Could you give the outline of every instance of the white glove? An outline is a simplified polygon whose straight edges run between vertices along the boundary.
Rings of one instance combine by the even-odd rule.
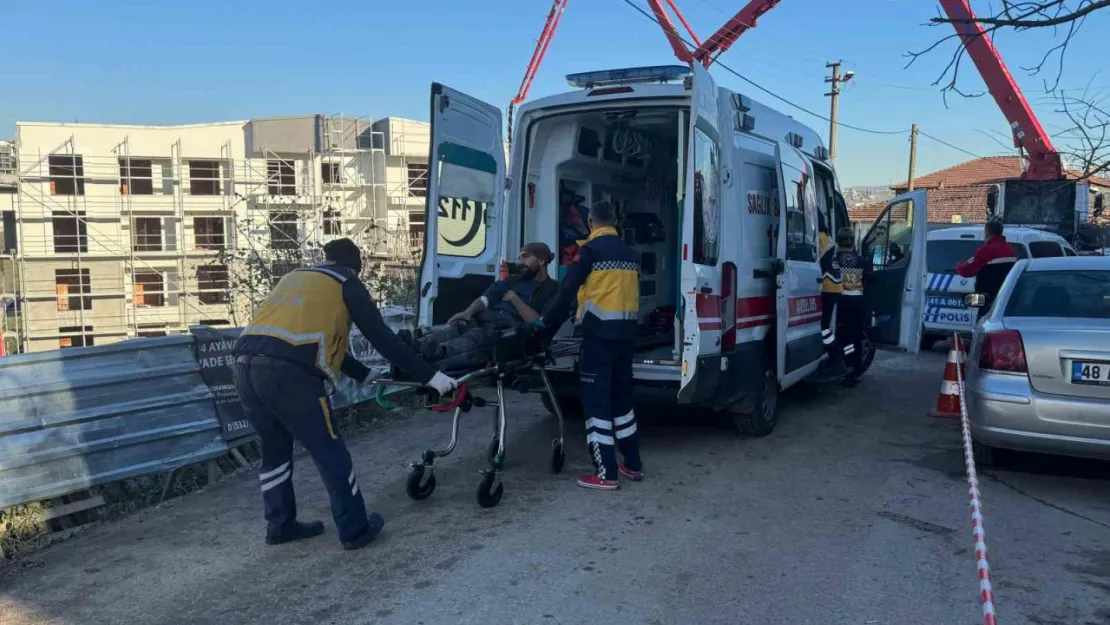
[[[383,376],[383,372],[371,368],[367,376],[361,383],[362,385],[369,386],[373,384],[377,380]]]
[[[434,389],[441,395],[445,395],[457,388],[458,384],[457,380],[446,375],[439,371],[437,371],[431,380],[426,385]]]

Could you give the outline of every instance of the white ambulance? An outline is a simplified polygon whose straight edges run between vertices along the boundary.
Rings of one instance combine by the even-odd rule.
[[[765,435],[776,426],[778,393],[814,373],[823,357],[818,228],[833,233],[849,219],[828,154],[817,132],[743,94],[717,87],[709,73],[698,64],[595,72],[567,76],[575,91],[532,101],[520,109],[511,146],[511,167],[506,168],[500,109],[444,86],[433,84],[431,102],[432,129],[425,248],[419,287],[418,324],[438,325],[472,301],[496,278],[501,258],[513,259],[523,242],[544,241],[557,253],[551,275],[562,276],[576,221],[593,203],[604,199],[617,205],[625,240],[642,252],[641,326],[634,372],[638,400],[687,404],[729,411],[741,433]],[[869,335],[875,344],[915,353],[919,347],[925,273],[926,211],[924,192],[916,192],[892,200],[863,239],[861,252],[875,263],[864,289],[876,322]],[[568,357],[549,373],[564,403],[576,395],[575,357]],[[560,333],[571,336],[572,321]]]

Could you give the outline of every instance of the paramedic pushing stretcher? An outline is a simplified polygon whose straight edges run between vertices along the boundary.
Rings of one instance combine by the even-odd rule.
[[[985,294],[987,298],[987,306],[978,308],[977,319],[981,319],[990,309],[1004,282],[1017,260],[1015,250],[1007,241],[1003,233],[1003,223],[998,220],[990,220],[985,225],[985,242],[968,261],[957,263],[956,270],[961,277],[975,277],[975,292]]]
[[[533,242],[523,246],[519,254],[516,276],[493,284],[465,310],[451,317],[446,327],[421,338],[420,349],[423,356],[432,361],[473,353],[492,342],[499,332],[535,321],[555,296],[559,285],[548,277],[548,267],[553,257],[550,247],[541,242]]]
[[[606,201],[593,205],[589,215],[590,234],[580,247],[560,287],[555,300],[535,325],[556,332],[569,315],[570,304],[577,294],[577,319],[583,334],[579,357],[581,396],[586,418],[587,441],[596,471],[577,480],[579,486],[602,490],[616,490],[619,486],[618,473],[633,481],[644,479],[632,402],[633,384],[632,368],[639,309],[639,277],[640,255],[625,243],[617,233],[615,208]],[[624,460],[618,467],[614,445],[619,448]]]
[[[248,418],[261,438],[262,462],[259,475],[267,524],[266,544],[278,544],[318,535],[324,531],[321,521],[298,522],[292,480],[294,439],[299,440],[312,457],[329,494],[334,520],[344,549],[361,549],[376,537],[385,522],[377,512],[368,516],[349,453],[333,421],[326,388],[332,386],[341,372],[363,383],[370,377],[370,370],[346,351],[352,321],[380,354],[420,382],[446,394],[456,387],[456,381],[435,370],[408,347],[386,325],[359,276],[362,264],[359,248],[347,238],[330,242],[323,248],[329,262],[292,271],[281,279],[236,342],[234,374],[236,388]]]

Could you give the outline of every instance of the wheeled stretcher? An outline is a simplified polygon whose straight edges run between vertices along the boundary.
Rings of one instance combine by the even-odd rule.
[[[551,441],[551,471],[560,473],[565,463],[564,438],[564,418],[544,367],[564,354],[555,352],[577,349],[576,344],[551,344],[527,326],[502,331],[493,342],[486,361],[474,370],[443,370],[446,374],[456,378],[460,385],[450,398],[443,398],[430,389],[416,382],[404,379],[400,371],[391,368],[387,376],[373,381],[378,385],[377,396],[381,404],[386,387],[410,388],[425,395],[425,408],[438,412],[453,412],[450,440],[443,448],[426,448],[418,462],[413,462],[406,484],[406,492],[413,500],[422,500],[432,495],[436,486],[435,461],[451,454],[457,445],[461,416],[475,408],[492,407],[492,437],[487,449],[488,468],[482,470],[476,496],[479,505],[488,508],[497,506],[503,494],[502,474],[505,456],[506,422],[505,389],[521,392],[532,392],[528,385],[529,374],[537,373],[543,385],[539,392],[547,393],[557,419],[557,435]],[[470,390],[480,385],[488,385],[496,388],[496,400],[489,400],[472,394]]]

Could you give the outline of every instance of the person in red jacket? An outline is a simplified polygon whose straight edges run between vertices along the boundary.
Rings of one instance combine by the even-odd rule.
[[[1002,285],[1017,259],[1016,251],[1007,241],[1003,233],[1003,223],[998,220],[987,221],[984,229],[986,240],[969,260],[956,264],[956,272],[963,277],[975,277],[975,292],[986,294],[988,306],[979,308],[977,319],[986,314],[997,295]]]

